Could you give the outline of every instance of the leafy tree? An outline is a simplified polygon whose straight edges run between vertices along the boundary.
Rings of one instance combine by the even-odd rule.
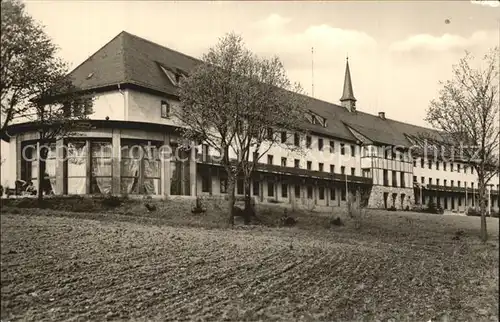
[[[249,179],[259,158],[278,140],[279,136],[275,135],[267,136],[268,128],[274,128],[297,130],[298,120],[303,118],[303,105],[302,96],[294,94],[301,91],[300,86],[294,86],[288,81],[282,65],[278,58],[268,59],[259,58],[246,48],[240,36],[230,33],[221,38],[218,43],[203,56],[203,63],[199,65],[181,82],[179,93],[182,109],[177,115],[183,126],[183,136],[190,141],[203,142],[221,155],[221,163],[228,176],[228,204],[229,210],[228,223],[233,225],[234,192],[235,184],[238,176],[243,174],[247,195],[249,192]]]
[[[498,108],[499,48],[493,48],[483,58],[479,68],[474,68],[472,64],[474,57],[468,52],[453,68],[453,79],[443,82],[438,98],[432,101],[428,110],[426,119],[431,125],[440,130],[448,145],[454,147],[460,151],[460,158],[471,165],[476,171],[479,183],[478,187],[481,216],[481,240],[486,241],[488,237],[486,223],[487,184],[498,172],[499,127]]]
[[[0,134],[9,136],[8,129],[13,121],[32,122],[34,127],[38,129],[40,146],[38,160],[42,160],[39,165],[38,179],[42,179],[45,172],[43,160],[47,157],[47,149],[43,148],[49,141],[65,136],[71,131],[77,129],[76,124],[91,113],[92,101],[91,97],[78,94],[71,81],[67,76],[67,65],[56,56],[58,49],[40,25],[36,22],[26,13],[24,4],[16,0],[1,0],[1,72],[0,76],[1,110]],[[41,199],[43,180],[38,180],[39,184],[38,191]]]

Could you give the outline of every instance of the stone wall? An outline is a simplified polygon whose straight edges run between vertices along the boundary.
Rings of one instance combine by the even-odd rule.
[[[407,206],[411,209],[414,203],[414,190],[411,188],[391,187],[376,185],[374,185],[371,190],[370,196],[368,202],[368,208],[375,208],[384,209],[385,207],[384,196],[385,192],[386,194],[387,209],[394,205],[398,209],[405,209]],[[403,194],[405,195],[403,200],[401,199]]]

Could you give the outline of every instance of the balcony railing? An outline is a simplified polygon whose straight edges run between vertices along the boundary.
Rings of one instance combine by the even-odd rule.
[[[364,184],[372,184],[372,178],[349,175],[319,171],[303,169],[299,168],[291,167],[286,167],[275,165],[261,163],[257,163],[255,170],[268,173],[297,176],[302,177],[336,181],[345,182],[345,181],[357,183]],[[202,159],[201,155],[198,155],[197,162],[203,164],[208,164],[216,166],[221,166],[220,161],[216,160],[210,156],[206,156]]]
[[[447,192],[454,192],[465,193],[467,190],[467,193],[478,193],[478,189],[476,188],[466,187],[468,188],[462,187],[456,187],[437,185],[422,185],[423,190],[431,190]],[[496,195],[500,192],[497,190],[491,190],[491,195]],[[488,188],[486,192],[488,195]],[[415,187],[419,187],[416,184]]]

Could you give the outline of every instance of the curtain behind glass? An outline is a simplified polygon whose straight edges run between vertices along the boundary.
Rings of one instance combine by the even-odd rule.
[[[86,190],[86,185],[87,177],[86,179],[87,165],[86,159],[87,151],[87,147],[85,142],[69,142],[68,145],[67,160],[68,182],[67,186],[68,194],[85,194]]]

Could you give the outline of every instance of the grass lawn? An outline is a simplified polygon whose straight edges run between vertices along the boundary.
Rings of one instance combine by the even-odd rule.
[[[253,226],[230,229],[216,228],[214,213],[196,218],[187,225],[177,218],[195,216],[159,210],[157,215],[143,214],[145,209],[124,213],[77,213],[58,210],[7,208],[1,215],[1,320],[178,320],[325,320],[350,321],[355,320],[438,321],[447,315],[450,321],[498,321],[498,299],[499,293],[498,218],[488,218],[490,241],[485,246],[479,242],[479,218],[373,211],[365,216],[362,228],[357,231],[349,221],[344,227],[327,227],[328,216],[313,214],[301,215],[298,228],[277,228]],[[457,240],[453,238],[459,229],[464,235]],[[201,227],[205,221],[210,229]]]

